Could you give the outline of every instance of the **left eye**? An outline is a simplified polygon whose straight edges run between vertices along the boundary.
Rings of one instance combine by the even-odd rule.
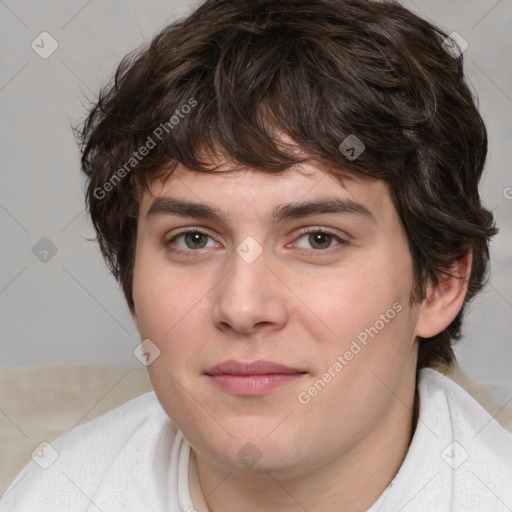
[[[332,247],[331,244],[333,241],[337,241],[338,243],[334,245],[339,245],[343,243],[343,240],[338,236],[326,231],[318,230],[310,231],[312,230],[301,233],[297,240],[300,240],[305,238],[308,244],[315,249],[328,249]],[[307,249],[310,247],[299,246]]]

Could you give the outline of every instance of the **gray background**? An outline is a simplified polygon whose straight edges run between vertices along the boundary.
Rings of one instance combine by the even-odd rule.
[[[184,1],[165,2],[107,1],[10,1],[0,1],[0,110],[1,177],[0,202],[1,248],[0,257],[0,365],[14,365],[66,363],[114,365],[141,367],[132,351],[140,341],[120,291],[108,273],[95,243],[87,240],[95,236],[84,211],[83,182],[79,172],[79,155],[70,126],[83,118],[86,106],[109,77],[124,54],[151,39],[158,29],[191,10],[196,2]],[[482,186],[483,203],[493,211],[501,231],[492,243],[492,271],[490,284],[474,302],[466,319],[464,335],[456,350],[462,368],[472,377],[494,385],[493,396],[503,405],[512,400],[512,335],[512,141],[512,32],[512,0],[416,0],[401,3],[449,32],[458,31],[470,45],[464,54],[466,74],[480,101],[480,108],[489,131],[490,150]],[[30,45],[44,30],[58,42],[58,49],[46,59],[41,58]],[[32,250],[42,237],[50,239],[58,252],[46,254],[46,262],[39,260]]]

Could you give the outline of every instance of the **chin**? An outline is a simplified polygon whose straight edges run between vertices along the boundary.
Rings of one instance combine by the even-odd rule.
[[[215,444],[209,444],[212,440],[202,439],[196,446],[194,442],[195,450],[210,460],[211,463],[225,471],[233,471],[240,474],[249,474],[256,476],[269,477],[268,472],[272,472],[273,476],[288,477],[298,476],[299,468],[303,471],[303,463],[306,456],[301,450],[299,438],[292,435],[284,429],[281,436],[269,434],[275,426],[275,422],[273,427],[265,429],[264,433],[257,435],[250,435],[241,428],[230,431],[233,437],[227,435],[220,439],[213,440]]]

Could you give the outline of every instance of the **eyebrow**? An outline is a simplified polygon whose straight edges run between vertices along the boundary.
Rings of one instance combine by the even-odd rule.
[[[360,217],[375,223],[375,217],[368,208],[357,202],[347,198],[329,197],[306,202],[284,204],[272,209],[271,220],[273,224],[288,220],[297,219],[320,214],[347,214]],[[204,203],[191,202],[169,197],[157,197],[151,205],[146,215],[146,220],[160,215],[172,215],[214,220],[224,224],[228,224],[226,215],[220,210]]]

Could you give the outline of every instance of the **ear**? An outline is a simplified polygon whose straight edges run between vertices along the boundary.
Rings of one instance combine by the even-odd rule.
[[[434,336],[444,330],[453,320],[461,309],[467,291],[472,262],[472,252],[455,262],[451,270],[454,277],[442,276],[440,282],[436,285],[429,285],[426,296],[420,307],[420,311],[415,331],[416,336],[427,338]]]

